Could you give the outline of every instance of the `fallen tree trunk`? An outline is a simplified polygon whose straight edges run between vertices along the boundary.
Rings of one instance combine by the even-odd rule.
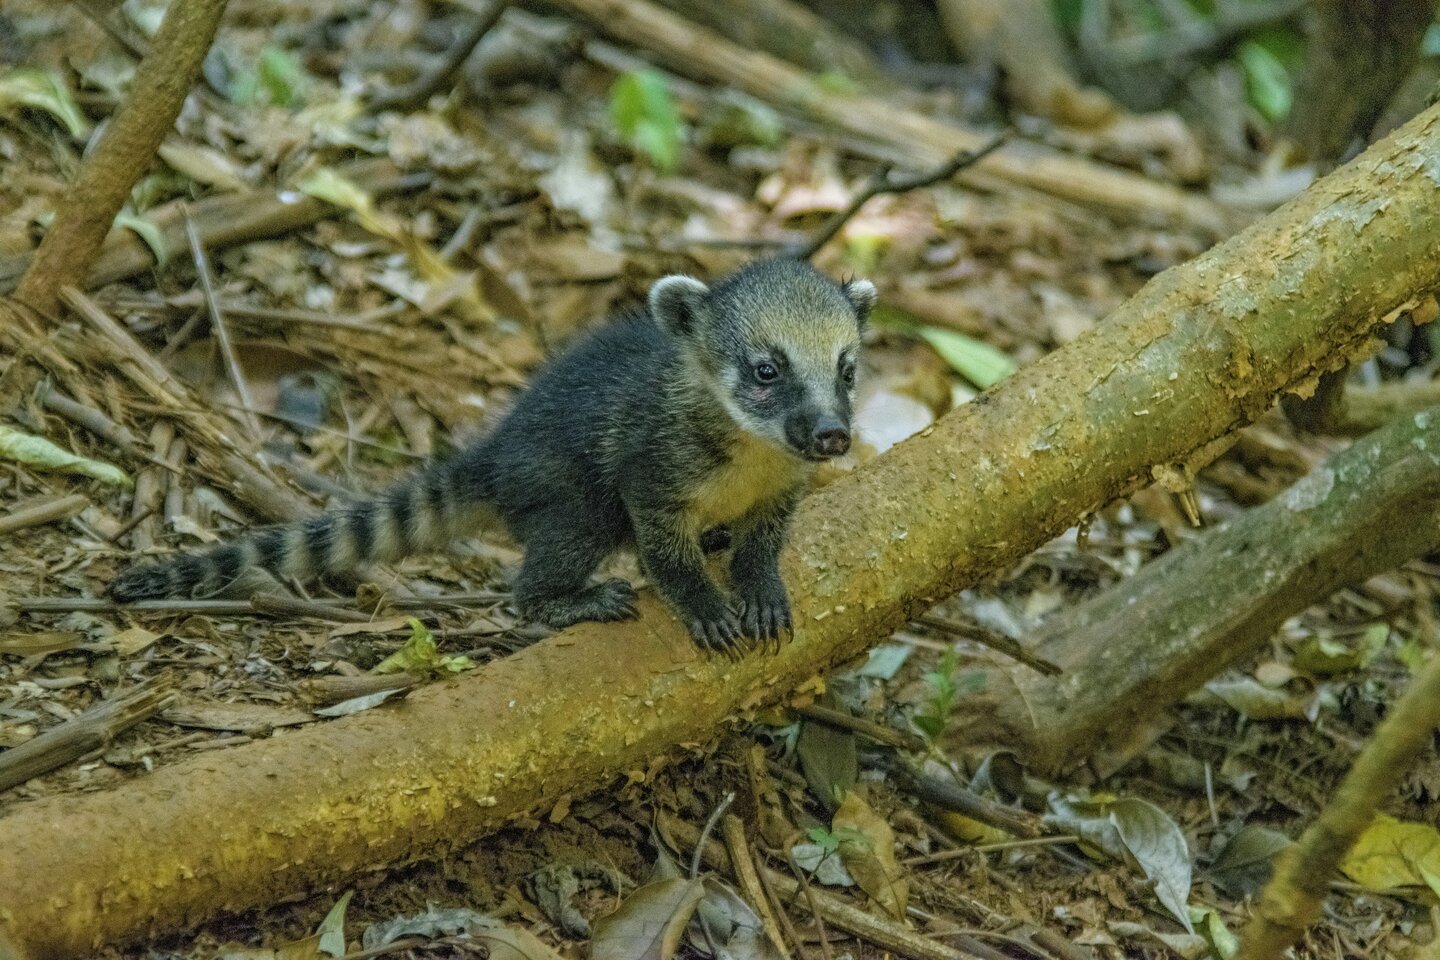
[[[865,140],[887,144],[920,166],[938,165],[958,153],[979,151],[993,136],[945,123],[874,97],[842,94],[827,88],[810,75],[761,51],[745,49],[646,0],[551,0],[556,5],[580,15],[617,40],[651,51],[680,73],[735,87],[778,108],[811,117]],[[1226,211],[1207,198],[1130,172],[1058,153],[1038,145],[1015,141],[958,176],[958,180],[1000,192],[1016,184],[1131,220],[1170,223],[1220,236],[1228,232]]]
[[[1014,670],[1007,679],[992,677],[983,694],[963,700],[950,726],[966,745],[1002,745],[1019,753],[1031,767],[1050,774],[1089,761],[1097,778],[1107,776],[1150,744],[1154,722],[1166,709],[1239,658],[1252,654],[1270,639],[1283,622],[1346,584],[1362,582],[1440,545],[1440,406],[1402,418],[1357,442],[1298,482],[1285,494],[1176,549],[1109,590],[1056,618],[1030,646],[1034,652],[1063,666],[1063,677],[1037,679],[1031,670]]]
[[[35,958],[88,954],[101,944],[191,925],[213,916],[340,884],[357,873],[452,849],[618,777],[643,780],[664,755],[711,739],[726,719],[782,697],[806,680],[854,656],[943,597],[1000,571],[1105,503],[1132,491],[1269,409],[1277,396],[1365,349],[1377,325],[1410,296],[1440,283],[1440,109],[1436,106],[1272,215],[1204,255],[1157,277],[1095,330],[1034,364],[855,473],[826,486],[804,503],[782,565],[797,611],[795,638],[777,651],[731,660],[702,656],[679,623],[648,596],[637,624],[578,626],[470,675],[415,691],[403,702],[169,766],[110,791],[42,800],[18,806],[0,820],[0,927]]]

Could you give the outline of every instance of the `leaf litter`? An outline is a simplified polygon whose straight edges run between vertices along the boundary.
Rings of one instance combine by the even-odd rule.
[[[711,99],[651,68],[615,70],[592,40],[551,46],[537,73],[487,65],[484,103],[455,97],[369,119],[354,92],[384,73],[371,50],[423,42],[417,26],[326,3],[297,14],[262,0],[222,31],[217,61],[232,65],[224,110],[183,113],[152,177],[122,219],[159,263],[100,290],[102,305],[233,420],[233,398],[205,327],[192,325],[194,275],[155,223],[166,204],[235,195],[261,202],[317,196],[337,212],[250,244],[210,251],[240,357],[288,356],[337,384],[332,398],[303,398],[279,381],[294,369],[247,361],[264,406],[266,455],[305,480],[319,502],[379,487],[410,465],[424,435],[442,452],[490,422],[535,365],[564,338],[642,293],[647,279],[672,269],[719,273],[747,256],[726,242],[788,244],[847,201],[874,163],[726,91]],[[1134,765],[1106,782],[1107,800],[1056,800],[1055,825],[1084,838],[1076,854],[1022,846],[994,827],[959,844],[961,856],[911,867],[958,844],[942,817],[886,783],[863,739],[816,726],[792,751],[772,727],[756,730],[764,762],[747,766],[754,803],[746,815],[761,865],[789,875],[789,852],[814,884],[896,916],[913,906],[931,926],[1006,930],[1014,918],[1041,920],[1075,942],[1159,957],[1172,948],[1227,955],[1226,935],[1273,858],[1316,813],[1422,643],[1422,601],[1437,572],[1426,566],[1323,603],[1287,625],[1274,655],[1294,672],[1276,686],[1252,663],[1210,690],[1218,699],[1181,705],[1161,745],[1196,762],[1191,780]],[[0,746],[14,747],[142,679],[167,678],[183,691],[179,706],[122,734],[108,752],[0,793],[0,810],[41,797],[102,789],[165,763],[368,709],[395,709],[404,689],[363,693],[314,712],[298,693],[304,681],[334,684],[389,670],[439,677],[482,664],[534,639],[504,603],[504,583],[518,555],[502,538],[402,564],[336,600],[373,613],[369,624],[185,613],[46,616],[7,612],[12,597],[94,595],[133,552],[159,552],[257,521],[119,378],[101,376],[82,400],[143,439],[141,459],[39,406],[1,424],[0,518],[39,499],[82,490],[94,503],[75,517],[8,533],[0,565]],[[869,272],[907,323],[872,330],[857,461],[877,454],[1094,323],[1165,265],[1200,249],[1184,232],[1088,221],[1063,208],[947,186],[875,201],[819,259],[830,272]],[[568,807],[565,816],[475,844],[450,859],[390,871],[338,903],[324,895],[204,929],[183,943],[186,955],[309,958],[396,943],[479,943],[504,960],[574,956],[574,945],[520,892],[520,879],[549,864],[604,860],[629,879],[647,876],[655,855],[642,826],[661,810],[701,822],[728,784],[716,764],[694,759]],[[11,159],[0,195],[0,257],[31,250],[65,186],[79,148],[129,74],[92,57],[78,12],[22,0],[5,12],[26,25],[28,65],[0,74],[0,142]],[[993,586],[942,601],[941,613],[1050,610],[1102,590],[1173,543],[1165,509],[1141,496],[1095,519],[1087,552],[1063,537]],[[659,956],[707,948],[693,925],[703,909],[736,957],[759,956],[752,905],[714,876],[677,876],[619,894],[581,890],[575,907],[596,925],[591,956]],[[973,695],[966,672],[992,655],[966,639],[912,623],[874,653],[837,705],[920,732],[941,751],[948,704]],[[1374,893],[1434,889],[1434,831],[1425,814],[1440,793],[1434,756],[1346,862],[1348,880]],[[1216,521],[1295,478],[1294,462],[1323,458],[1327,443],[1270,421],[1268,438],[1200,473],[1199,501]],[[1361,956],[1428,923],[1400,897],[1336,898],[1328,930]],[[396,165],[423,185],[397,193],[369,189],[349,165],[359,155]],[[397,596],[497,595],[497,600],[410,615],[390,605]],[[1253,56],[1248,79],[1277,107],[1274,72]]]

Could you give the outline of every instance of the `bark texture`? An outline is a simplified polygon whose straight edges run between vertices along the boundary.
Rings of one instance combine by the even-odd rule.
[[[0,928],[35,957],[89,955],[97,945],[197,923],[220,912],[245,909],[341,884],[357,873],[447,850],[616,778],[643,780],[663,757],[712,738],[726,720],[783,697],[821,671],[848,660],[941,598],[1006,568],[1089,513],[1263,413],[1278,395],[1364,348],[1379,323],[1416,291],[1440,286],[1440,109],[1436,107],[1264,220],[1191,262],[1160,275],[1088,335],[1042,359],[854,474],[827,485],[803,504],[782,567],[796,606],[796,636],[776,654],[758,653],[736,661],[701,656],[677,620],[646,596],[639,623],[576,627],[475,673],[414,692],[406,701],[170,766],[103,793],[58,797],[17,806],[0,820]]]

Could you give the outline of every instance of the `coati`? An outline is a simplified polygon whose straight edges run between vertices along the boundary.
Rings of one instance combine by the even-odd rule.
[[[788,523],[815,464],[847,453],[861,332],[877,294],[868,280],[836,282],[800,260],[758,260],[709,287],[688,275],[665,276],[649,290],[648,304],[591,332],[541,368],[497,428],[450,459],[437,462],[375,497],[298,523],[264,528],[205,552],[124,570],[108,590],[116,601],[221,592],[251,566],[300,580],[434,549],[479,530],[497,515],[525,550],[513,593],[522,616],[555,627],[634,618],[635,591],[623,578],[589,583],[598,565],[617,548],[633,543],[647,576],[704,648],[728,651],[745,638],[774,640],[791,629],[791,612],[777,563]],[[733,596],[727,596],[705,571],[702,537],[718,528],[728,528],[733,546],[729,569]]]

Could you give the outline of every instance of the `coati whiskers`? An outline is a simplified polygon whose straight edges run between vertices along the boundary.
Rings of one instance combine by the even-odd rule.
[[[646,306],[589,333],[541,369],[497,428],[450,459],[436,462],[373,498],[299,523],[263,528],[210,550],[125,570],[109,588],[119,601],[217,594],[253,567],[300,580],[441,548],[498,516],[526,551],[513,591],[523,616],[553,626],[634,618],[634,589],[622,578],[588,583],[601,561],[620,547],[633,544],[649,579],[704,647],[727,650],[743,638],[775,639],[792,628],[789,600],[777,566],[788,523],[815,465],[848,451],[860,333],[877,295],[869,281],[835,282],[800,260],[765,260],[751,264],[710,287],[689,276],[666,276],[652,285]],[[730,530],[730,596],[706,573],[701,539],[718,527]]]

